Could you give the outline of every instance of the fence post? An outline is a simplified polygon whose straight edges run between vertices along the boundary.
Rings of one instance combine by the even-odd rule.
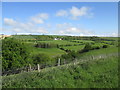
[[[77,59],[75,57],[74,64],[74,65],[77,64]]]
[[[29,64],[29,71],[31,71],[31,64]]]
[[[58,66],[60,66],[60,57],[58,60]]]
[[[38,68],[38,72],[40,72],[40,68],[39,64],[37,64]]]
[[[92,54],[92,58],[94,61],[94,56]]]

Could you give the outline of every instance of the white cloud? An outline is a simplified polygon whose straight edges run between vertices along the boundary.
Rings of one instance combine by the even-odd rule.
[[[30,18],[28,22],[23,22],[25,23],[17,21],[11,18],[4,18],[4,23],[3,28],[4,26],[4,31],[10,32],[8,31],[10,31],[14,33],[40,33],[45,34],[43,33],[48,33],[48,32],[45,28],[41,26],[41,27],[36,24],[43,24],[45,20],[47,20],[49,17],[50,16],[46,13],[40,13],[36,15],[31,17]],[[9,26],[9,30],[8,27],[7,26]]]
[[[12,25],[16,25],[18,23],[16,21],[10,18],[4,18],[4,24],[7,25],[11,26]]]
[[[39,18],[39,19],[35,17],[31,18],[31,21],[37,24],[43,24],[45,22],[43,20]]]
[[[23,23],[12,19],[6,18],[4,19],[4,23],[3,27],[5,32],[7,31],[8,33],[10,31],[14,33],[40,33],[45,34],[43,33],[48,33],[48,31],[43,27],[38,26],[34,23],[33,22],[29,22]],[[5,27],[9,26],[9,29]],[[42,17],[42,16],[41,15],[41,17]],[[5,25],[5,26],[4,27],[4,25]]]
[[[85,16],[89,14],[89,12],[88,14],[89,8],[84,6],[80,8],[78,8],[74,6],[73,6],[71,10],[70,8],[70,14],[72,15],[73,19],[75,19],[79,17],[80,16]]]
[[[38,28],[32,33],[37,32],[35,33],[40,33],[45,34],[43,33],[48,33],[48,32],[45,28],[41,27]]]
[[[79,28],[73,27],[68,28],[63,30],[60,30],[59,33],[63,34],[85,34],[88,35],[93,33],[91,31],[83,30]],[[61,32],[62,32],[63,33],[61,33]]]
[[[117,37],[118,35],[118,33],[112,33],[112,35],[110,36]]]
[[[120,34],[115,32],[114,32],[109,35],[109,36],[113,37],[117,37],[120,36]]]
[[[72,19],[76,20],[80,18],[79,17],[85,16],[91,18],[89,17],[93,17],[94,13],[92,11],[91,13],[91,8],[89,7],[84,6],[80,8],[75,7],[77,6],[71,6],[73,7],[68,10],[61,10],[56,13],[56,16],[67,16]]]
[[[67,30],[62,31],[67,34],[76,34],[80,32],[81,32],[81,30],[75,27],[71,27],[69,28],[65,29]]]
[[[56,16],[68,16],[68,12],[65,10],[59,10],[56,14]]]
[[[49,15],[46,13],[41,13],[36,16],[42,19],[48,19]]]
[[[73,6],[71,10],[70,9],[70,13],[74,16],[82,16],[87,14],[87,12],[88,8],[84,7],[80,8],[80,9],[74,6]]]
[[[56,28],[63,29],[64,28],[68,28],[72,26],[72,24],[70,23],[64,23],[62,24],[56,24]]]
[[[34,16],[31,17],[31,21],[37,24],[43,24],[44,22],[44,20],[48,19],[49,15],[46,13],[42,13],[38,14]]]
[[[75,26],[69,23],[65,23],[61,24],[56,24],[57,31],[55,31],[56,34],[69,35],[93,35],[93,32],[89,30],[83,29]]]

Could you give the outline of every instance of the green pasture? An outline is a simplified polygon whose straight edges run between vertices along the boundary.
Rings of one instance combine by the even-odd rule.
[[[34,48],[32,49],[31,50],[31,55],[35,55],[41,53],[45,54],[51,57],[59,56],[66,53],[66,52],[57,48]]]
[[[62,48],[75,51],[78,51],[83,49],[85,45],[80,45],[78,46],[63,46]]]
[[[80,58],[85,58],[90,56],[101,55],[106,55],[111,54],[118,53],[118,47],[110,47],[108,48],[102,48],[98,50],[90,50],[89,52],[83,53],[78,57]]]
[[[30,35],[13,35],[12,37],[17,39],[28,40],[34,40],[36,38],[34,36]]]
[[[94,43],[94,41],[88,40],[71,40],[74,42],[85,43]]]
[[[51,40],[49,41],[39,41],[37,42],[46,43],[51,43],[61,45],[69,45],[80,44],[76,42],[72,42],[65,40]]]

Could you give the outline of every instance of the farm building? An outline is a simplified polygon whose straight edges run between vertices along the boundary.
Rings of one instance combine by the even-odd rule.
[[[63,40],[60,38],[54,38],[54,40]]]

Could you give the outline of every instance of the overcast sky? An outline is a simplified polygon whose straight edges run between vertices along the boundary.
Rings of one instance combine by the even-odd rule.
[[[73,2],[55,2],[36,2],[32,3],[28,2],[17,2],[19,3],[11,2],[3,2],[2,11],[2,16],[3,28],[2,33],[7,34],[25,33],[42,34],[48,34],[67,35],[78,35],[82,36],[91,35],[99,35],[112,36],[116,36],[118,31],[118,3],[116,2]]]

